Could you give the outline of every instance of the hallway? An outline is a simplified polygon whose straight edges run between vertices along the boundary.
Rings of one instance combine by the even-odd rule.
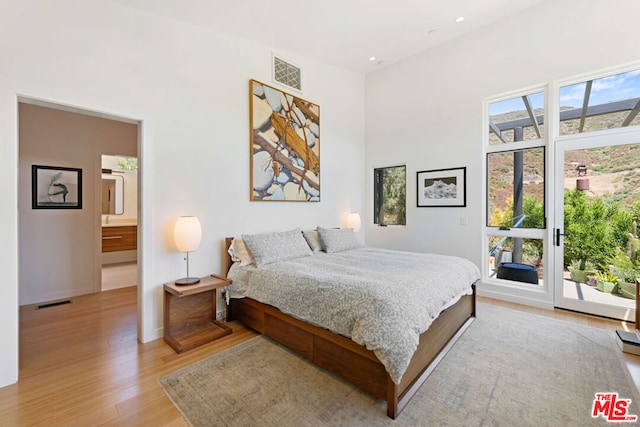
[[[125,287],[137,286],[137,265],[136,261],[131,263],[125,263],[102,265],[102,292]]]

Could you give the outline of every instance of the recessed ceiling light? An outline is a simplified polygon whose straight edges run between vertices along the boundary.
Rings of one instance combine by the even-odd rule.
[[[455,19],[457,20],[454,20],[458,23],[462,22],[462,20],[463,22],[465,18],[462,16],[459,17]]]
[[[377,58],[375,56],[371,56],[370,58],[369,56],[369,61],[375,61]]]

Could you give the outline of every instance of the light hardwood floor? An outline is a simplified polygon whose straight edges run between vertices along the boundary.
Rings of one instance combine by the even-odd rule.
[[[103,265],[101,273],[102,279],[102,291],[106,291],[120,288],[133,286],[137,284],[137,262],[130,262],[128,263],[123,263]]]
[[[71,426],[125,425],[130,426],[183,426],[187,424],[155,380],[161,376],[249,339],[257,334],[232,321],[233,334],[180,355],[176,353],[160,339],[143,345],[136,340],[136,287],[128,287],[75,298],[71,304],[38,310],[33,305],[20,307],[20,378],[18,383],[0,389],[0,426],[60,425]],[[479,297],[480,301],[606,329],[620,328],[622,323],[559,310],[549,311]],[[636,382],[640,384],[640,357],[625,355]]]

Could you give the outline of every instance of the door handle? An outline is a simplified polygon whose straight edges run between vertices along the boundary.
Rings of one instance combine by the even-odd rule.
[[[557,246],[560,246],[560,236],[569,236],[569,233],[561,233],[559,228],[556,228],[555,231],[555,240],[554,244]]]

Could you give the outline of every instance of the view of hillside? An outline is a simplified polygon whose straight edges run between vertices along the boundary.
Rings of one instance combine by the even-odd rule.
[[[610,146],[618,137],[599,137],[586,140],[564,138],[556,142],[560,158],[554,162],[562,161],[562,176],[556,176],[565,191],[557,195],[563,202],[563,224],[554,224],[563,234],[562,244],[564,291],[576,288],[570,282],[597,289],[600,293],[616,295],[620,299],[636,297],[635,281],[640,275],[640,138],[627,140],[625,145]],[[514,151],[497,151],[487,154],[488,184],[488,225],[494,227],[545,228],[545,201],[548,206],[554,201],[545,200],[545,177],[551,174],[545,170],[545,146]],[[640,126],[640,69],[559,87],[558,95],[563,105],[559,113],[559,133],[561,137],[583,134],[625,135],[621,133],[605,131]],[[532,141],[545,137],[544,91],[498,101],[489,105],[489,144],[508,150],[514,141]],[[497,278],[535,284],[544,278],[544,239],[509,237],[497,231],[488,238],[489,265]],[[569,149],[587,143],[601,146],[595,148]],[[532,122],[529,112],[537,118]]]
[[[627,208],[640,199],[640,143],[620,146],[568,151],[565,156],[565,188],[576,188],[576,180],[578,176],[577,165],[587,165],[587,173],[585,177],[589,179],[589,189],[586,193],[587,197],[601,196],[608,202],[617,201]]]
[[[583,132],[587,132],[606,129],[619,128],[629,113],[629,111],[619,112],[599,115],[586,118]],[[507,113],[490,116],[491,122],[496,124],[519,119],[528,119],[529,117],[526,110],[512,111]],[[567,135],[579,133],[579,129],[580,119],[571,119],[560,122],[560,135]],[[528,126],[523,129],[524,136],[523,140],[537,139],[537,136],[532,126]],[[493,133],[490,133],[489,140],[490,145],[499,145],[504,143]],[[502,133],[503,139],[508,142],[513,142],[513,130],[509,130]],[[630,126],[635,126],[640,125],[640,114],[638,114],[631,123]],[[535,116],[543,116],[543,109],[534,109]],[[544,123],[540,123],[539,127],[541,134],[544,134]],[[562,112],[573,108],[570,107],[560,107]]]
[[[640,200],[640,140],[639,144],[571,151],[565,154],[565,188],[570,189],[576,188],[576,180],[578,176],[577,165],[586,165],[586,176],[589,180],[589,189],[586,193],[587,197],[601,196],[607,201],[618,201],[629,208],[634,202]],[[489,214],[497,210],[504,210],[513,196],[513,153],[496,153],[488,155],[489,183]],[[524,163],[524,173],[523,190],[524,196],[531,195],[542,203],[544,195],[544,150],[540,148],[525,151],[523,155]],[[590,117],[586,119],[583,132],[619,127],[630,112],[626,111]],[[490,117],[495,124],[528,117],[527,111],[522,110]],[[560,132],[564,135],[578,133],[580,119],[565,120],[560,123]],[[524,140],[536,139],[537,137],[531,125],[523,129]],[[513,141],[513,130],[502,132],[502,137],[509,142]],[[490,144],[504,144],[495,134],[490,133]],[[640,114],[631,122],[640,126]],[[542,114],[542,110],[535,110],[535,114]],[[544,133],[544,123],[539,128]]]
[[[617,294],[627,298],[635,297],[634,278],[640,276],[640,240],[637,229],[640,218],[640,142],[631,144],[564,151],[564,249],[565,279],[586,283],[588,276],[601,292]],[[513,227],[518,219],[514,217],[514,165],[518,156],[522,156],[522,189],[524,221],[520,226],[530,228],[544,228],[544,173],[545,150],[541,147],[514,152],[489,153],[487,157],[489,175],[489,225]],[[508,239],[496,235],[489,238],[490,266],[501,276],[497,264],[502,258],[501,252],[520,251],[517,261],[535,266],[539,277],[543,277],[543,241],[539,239]],[[620,126],[628,115],[628,111],[591,117],[585,120],[583,132],[607,129]],[[526,110],[492,117],[492,122],[498,129],[513,125],[511,121],[526,118]],[[562,135],[580,132],[580,119],[560,121]],[[511,129],[501,134],[503,141],[494,134],[492,140],[504,145],[513,140],[514,133]],[[529,126],[521,132],[525,140],[538,138],[533,127]],[[614,284],[604,288],[605,275]],[[587,265],[592,269],[580,276],[579,272],[587,271]],[[637,116],[631,123],[639,121]]]

